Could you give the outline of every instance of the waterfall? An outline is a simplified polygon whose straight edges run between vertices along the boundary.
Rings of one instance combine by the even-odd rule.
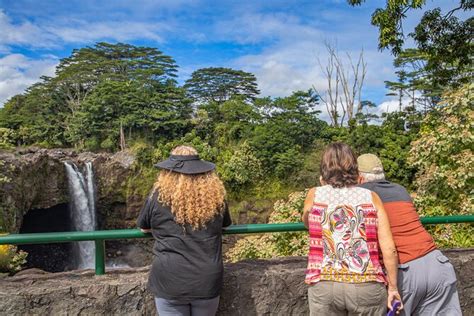
[[[96,206],[95,187],[94,178],[93,167],[91,162],[87,162],[86,165],[86,171],[87,191],[89,210],[90,215],[91,213],[91,217],[93,225],[92,229],[95,230],[96,228]]]
[[[92,163],[87,161],[86,165],[85,176],[75,164],[71,163],[65,162],[65,166],[68,180],[70,200],[70,205],[72,224],[75,231],[91,231],[96,229],[95,193],[94,178]],[[73,247],[74,251],[75,267],[79,269],[93,268],[94,264],[94,241],[83,241],[81,242],[75,242]]]

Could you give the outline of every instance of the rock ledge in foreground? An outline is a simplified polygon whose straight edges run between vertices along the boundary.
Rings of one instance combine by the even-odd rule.
[[[93,271],[78,271],[49,274],[29,273],[0,280],[0,315],[7,315],[152,315],[156,314],[152,296],[145,291],[148,267],[136,269],[111,270],[104,276],[95,276]],[[306,286],[303,282],[306,263],[306,257],[289,257],[270,260],[250,260],[226,265],[224,286],[218,315],[308,315]],[[474,313],[474,248],[463,250],[447,250],[443,252],[449,257],[457,272],[459,281],[458,286],[462,306],[465,316]]]

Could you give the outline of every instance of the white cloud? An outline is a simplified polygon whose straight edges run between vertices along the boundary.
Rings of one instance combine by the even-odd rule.
[[[373,113],[376,114],[380,116],[384,113],[388,113],[395,112],[399,110],[399,101],[397,100],[387,100],[378,105],[374,110]],[[402,107],[404,107],[408,104],[408,100],[402,100]]]
[[[242,44],[247,44],[258,43],[263,41],[272,40],[290,39],[294,37],[303,38],[301,37],[313,38],[316,36],[321,36],[323,33],[317,29],[302,23],[298,17],[281,13],[275,14],[269,14],[254,13],[247,14],[231,20],[218,21],[215,26],[215,32],[217,39],[235,42]]]
[[[21,93],[28,87],[39,80],[40,77],[44,75],[51,76],[59,60],[53,56],[45,56],[40,59],[33,60],[21,54],[11,54],[0,58],[0,107],[11,97],[19,93]]]
[[[119,41],[125,41],[139,39],[146,39],[158,42],[164,42],[163,37],[158,34],[170,28],[164,24],[156,23],[126,22],[102,22],[90,23],[83,21],[75,21],[71,26],[48,26],[44,27],[45,30],[56,37],[61,41],[69,43],[88,43],[103,39],[111,39]]]
[[[7,53],[10,51],[9,47],[13,45],[18,45],[36,48],[54,48],[59,46],[64,43],[89,43],[106,39],[120,41],[143,39],[159,42],[163,42],[164,40],[161,34],[172,29],[173,25],[171,22],[164,23],[152,22],[147,23],[143,22],[132,22],[122,21],[90,22],[78,19],[69,19],[39,22],[35,24],[31,22],[27,21],[19,23],[13,23],[3,10],[0,9],[0,47],[0,53]]]
[[[371,111],[374,113],[380,116],[384,113],[388,113],[395,112],[400,110],[400,103],[398,99],[391,99],[393,98],[386,100],[381,103],[375,108]],[[401,101],[401,108],[403,111],[406,107],[413,106],[412,99],[408,97],[403,97]],[[423,110],[423,105],[416,102],[415,103],[415,108],[418,110]],[[420,92],[416,92],[414,97],[418,100],[422,98],[422,94]]]
[[[285,96],[296,90],[307,90],[314,85],[321,87],[324,83],[324,79],[318,72],[316,56],[314,52],[316,46],[312,43],[306,42],[300,42],[288,47],[273,47],[264,51],[259,54],[243,56],[234,61],[235,66],[255,74],[257,78],[260,90],[264,96]]]
[[[114,21],[102,22],[88,22],[78,19],[68,19],[49,21],[44,21],[35,23],[27,21],[19,22],[13,22],[1,8],[0,10],[0,107],[9,98],[24,91],[27,87],[36,82],[44,75],[53,75],[55,67],[59,61],[57,57],[50,54],[34,59],[29,58],[22,54],[12,54],[11,46],[19,46],[44,49],[58,48],[65,43],[91,43],[101,40],[108,40],[125,41],[143,39],[159,42],[163,42],[163,38],[160,34],[173,27],[172,23],[121,22]]]
[[[4,11],[0,9],[0,52],[4,52],[9,51],[8,46],[13,45],[23,45],[39,47],[49,47],[53,46],[54,40],[54,36],[45,32],[39,27],[27,21],[23,22],[24,23],[13,24],[9,17],[5,13]]]

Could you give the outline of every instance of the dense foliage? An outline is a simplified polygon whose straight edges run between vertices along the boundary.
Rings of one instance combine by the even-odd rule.
[[[447,93],[442,100],[441,105],[436,111],[432,111],[423,121],[419,138],[414,142],[410,152],[409,161],[418,171],[416,179],[417,191],[416,201],[421,213],[428,216],[462,214],[472,214],[474,207],[474,155],[473,151],[474,145],[474,84],[464,86],[458,90]],[[474,227],[470,225],[459,225],[455,226],[439,226],[435,228],[440,240],[445,246],[474,246]]]

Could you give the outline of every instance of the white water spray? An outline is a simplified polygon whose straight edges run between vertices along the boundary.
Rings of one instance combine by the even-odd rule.
[[[65,164],[68,180],[70,199],[71,216],[73,229],[76,231],[91,231],[96,229],[96,217],[95,196],[94,175],[91,161],[86,163],[86,176],[79,170],[75,164],[66,162]],[[74,242],[74,256],[76,268],[80,269],[93,268],[94,264],[94,242],[90,241]]]

